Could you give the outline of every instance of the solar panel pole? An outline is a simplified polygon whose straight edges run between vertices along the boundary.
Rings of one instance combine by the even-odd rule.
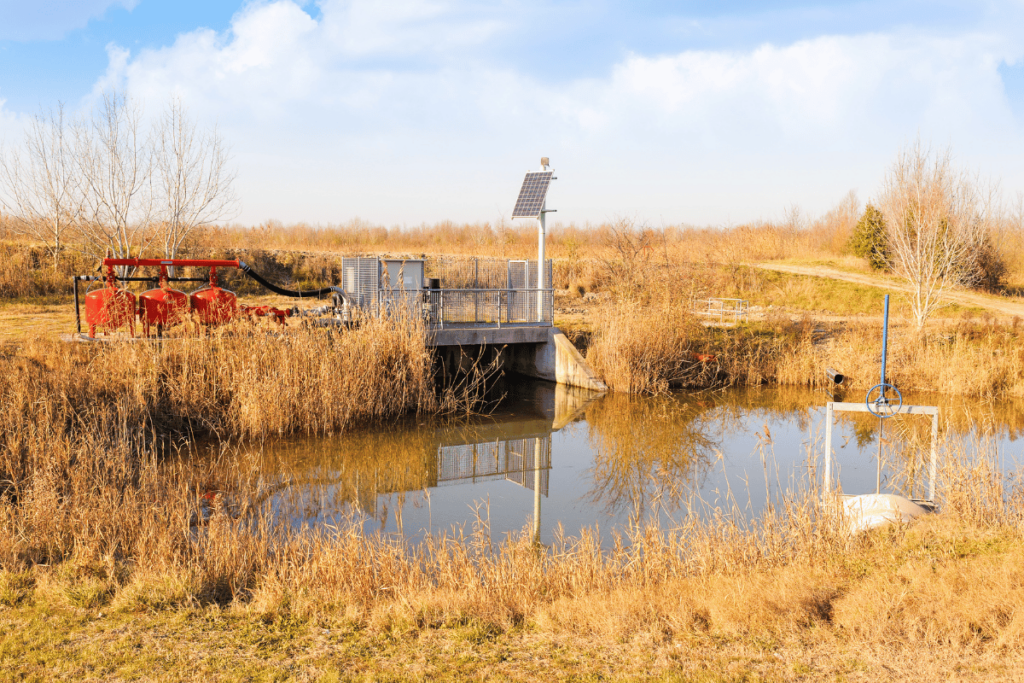
[[[550,284],[551,277],[545,277],[545,261],[546,213],[553,211],[546,209],[546,195],[550,181],[554,179],[547,157],[542,157],[540,172],[527,172],[511,218],[532,216],[538,223],[538,256],[536,285],[538,310],[537,315],[537,322],[545,322],[545,287]],[[529,298],[528,269],[527,270],[527,282],[524,286],[527,304],[525,314],[529,320],[528,306]]]
[[[534,455],[534,520],[533,518],[534,543],[539,545],[541,541],[541,442],[540,437],[534,437],[535,442]]]
[[[545,251],[546,225],[546,197],[538,216],[538,224],[539,228],[538,239],[538,270],[537,285],[538,289],[537,296],[537,322],[544,322],[544,294],[545,280],[544,273]],[[550,170],[548,157],[542,157],[541,162],[540,171],[545,172]]]

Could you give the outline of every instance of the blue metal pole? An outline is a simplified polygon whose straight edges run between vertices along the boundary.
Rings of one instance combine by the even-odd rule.
[[[884,311],[883,334],[882,348],[881,369],[881,398],[885,399],[886,369],[887,347],[888,320],[889,318],[889,302],[890,296],[886,293],[884,301]]]
[[[887,343],[889,308],[889,295],[886,293],[884,301],[883,338],[882,348],[881,369],[880,405],[886,406],[886,373]],[[879,421],[878,452],[877,457],[876,484],[876,494],[880,494],[881,464],[882,457],[883,429],[883,421],[880,416]]]

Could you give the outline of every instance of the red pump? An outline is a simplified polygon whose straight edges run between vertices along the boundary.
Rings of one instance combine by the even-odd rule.
[[[183,322],[191,309],[189,296],[183,292],[169,288],[167,266],[191,266],[211,268],[211,289],[215,288],[216,282],[215,267],[240,267],[238,260],[166,259],[129,259],[105,258],[102,265],[108,269],[108,278],[113,278],[113,269],[118,266],[135,267],[160,266],[159,287],[140,294],[139,298],[138,315],[143,325],[144,333],[148,337],[151,324],[156,326],[158,335],[162,334],[163,329]],[[205,322],[211,322],[211,309],[204,307],[200,314],[201,319],[206,316]],[[230,292],[216,288],[218,292],[234,297]],[[218,308],[217,316],[223,316]]]
[[[266,317],[270,318],[279,324],[284,325],[286,317],[291,317],[293,311],[286,309],[279,309],[275,307],[267,305],[262,305],[256,306],[244,304],[240,306],[240,312],[251,319],[255,317]]]
[[[192,292],[190,299],[192,309],[201,323],[211,325],[225,323],[236,317],[238,313],[237,297],[233,292],[220,288],[217,281],[216,265],[210,268],[209,287]]]
[[[142,322],[145,336],[149,336],[150,325],[155,325],[157,329],[157,335],[161,336],[164,329],[183,322],[189,313],[189,297],[183,292],[170,288],[168,282],[168,273],[165,265],[161,265],[158,288],[148,290],[139,296],[139,317]]]
[[[258,317],[268,318],[282,325],[293,311],[265,305],[259,306],[239,305],[235,294],[218,286],[216,269],[226,267],[241,269],[243,273],[276,294],[292,297],[321,297],[337,289],[332,287],[303,291],[294,291],[279,287],[261,277],[239,260],[108,258],[102,260],[107,287],[86,294],[86,322],[89,326],[89,336],[94,337],[96,326],[103,326],[107,331],[129,325],[133,337],[136,313],[143,324],[145,335],[149,335],[149,327],[156,324],[158,336],[162,334],[163,329],[182,322],[190,312],[194,313],[200,323],[207,325],[221,324],[241,315],[253,320]],[[169,277],[168,266],[210,267],[209,284],[194,292],[190,296],[169,286],[170,281],[203,281],[197,278]],[[160,266],[159,278],[116,276],[115,267],[139,268]],[[155,278],[159,287],[143,293],[136,299],[135,295],[117,286],[117,282],[136,281],[151,283]],[[76,324],[80,334],[78,287],[78,281],[98,281],[100,277],[77,275],[73,279]]]
[[[135,295],[128,291],[117,287],[112,268],[108,268],[107,285],[102,288],[88,293],[85,297],[85,316],[89,331],[88,338],[95,338],[95,330],[97,326],[104,326],[104,335],[109,330],[116,330],[126,325],[130,326],[131,336],[135,337],[135,315],[136,299]]]

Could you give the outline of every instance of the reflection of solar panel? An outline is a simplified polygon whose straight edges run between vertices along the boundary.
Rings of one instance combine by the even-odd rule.
[[[535,218],[539,216],[544,205],[546,194],[553,172],[546,171],[544,172],[533,172],[527,173],[513,212],[512,217],[530,217]]]

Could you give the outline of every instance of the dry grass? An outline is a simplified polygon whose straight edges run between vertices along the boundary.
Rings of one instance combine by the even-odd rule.
[[[637,220],[623,219],[599,224],[567,225],[556,223],[550,226],[548,243],[551,257],[571,262],[579,257],[605,258],[615,251],[616,234],[624,229],[650,232],[654,250],[668,249],[690,256],[684,260],[711,262],[739,262],[843,253],[851,230],[858,216],[828,214],[814,221],[805,220],[797,210],[778,222],[761,221],[729,228],[701,228],[685,225],[651,227]],[[529,221],[512,222],[504,221],[458,224],[448,221],[416,226],[382,226],[357,219],[344,224],[312,225],[302,223],[287,225],[273,221],[250,227],[234,226],[209,229],[196,243],[215,249],[246,249],[258,244],[267,249],[310,252],[443,254],[521,258],[533,256],[536,251],[536,225]]]
[[[391,537],[365,535],[358,524],[340,519],[335,526],[301,530],[282,524],[265,502],[257,454],[236,453],[209,463],[185,457],[160,460],[133,443],[133,428],[111,413],[105,428],[55,445],[5,494],[0,529],[0,623],[13,616],[35,624],[35,610],[155,622],[174,639],[190,633],[173,615],[185,612],[203,620],[216,619],[225,606],[240,623],[306,632],[315,627],[343,630],[373,650],[391,642],[400,660],[422,647],[450,648],[450,640],[523,647],[559,643],[564,656],[605,643],[625,671],[656,673],[714,664],[717,656],[740,657],[745,670],[784,673],[810,657],[815,673],[849,672],[851,654],[876,676],[883,664],[908,674],[921,655],[948,664],[984,661],[998,672],[1024,654],[1020,560],[1024,558],[1024,508],[991,443],[947,443],[942,473],[942,513],[908,528],[893,528],[853,539],[819,507],[814,486],[793,492],[783,504],[752,518],[698,509],[674,527],[631,526],[614,549],[602,550],[594,533],[559,538],[548,548],[535,547],[528,531],[500,540],[491,538],[485,516],[473,528],[409,545]],[[206,508],[201,493],[212,476],[229,493]],[[277,640],[268,634],[258,650],[276,652]],[[375,672],[381,665],[368,653],[359,665]],[[33,659],[25,659],[16,670],[31,672]]]
[[[613,390],[635,393],[662,393],[674,387],[702,388],[724,385],[756,386],[763,384],[821,387],[826,385],[825,368],[834,367],[848,378],[847,388],[864,391],[878,382],[882,331],[878,321],[817,321],[807,314],[795,321],[783,310],[768,310],[762,320],[725,329],[702,326],[692,311],[701,296],[712,290],[724,271],[693,267],[686,271],[693,286],[689,292],[673,286],[667,270],[655,270],[637,291],[618,294],[597,309],[587,341],[586,358]],[[944,393],[963,396],[1024,397],[1024,354],[1020,350],[1023,332],[1018,319],[1000,320],[987,315],[977,319],[967,310],[961,318],[934,322],[923,335],[894,315],[889,338],[888,379],[903,391]],[[848,307],[861,299],[878,299],[877,291],[866,295],[862,286],[840,291]]]
[[[62,260],[59,268],[54,269],[52,260],[44,248],[20,242],[5,241],[0,243],[0,300],[67,300],[71,292],[71,275],[91,272],[95,267],[94,261],[83,258],[80,254],[72,253],[66,254]]]
[[[451,670],[463,675],[638,677],[681,675],[704,680],[817,677],[904,678],[957,670],[962,678],[1011,675],[1024,653],[1024,505],[993,444],[948,442],[941,478],[942,513],[912,525],[852,538],[821,508],[813,485],[751,519],[692,503],[691,513],[672,529],[633,524],[610,551],[589,530],[538,548],[528,531],[494,540],[483,515],[475,526],[411,545],[391,537],[367,535],[353,519],[310,530],[281,523],[289,511],[268,505],[275,489],[254,440],[287,432],[334,433],[361,423],[385,423],[411,411],[431,414],[468,407],[477,395],[465,385],[438,392],[417,322],[382,320],[343,334],[231,326],[212,336],[83,347],[33,339],[0,360],[0,668],[18,677],[153,675],[130,667],[150,649],[164,653],[170,678],[231,676],[223,662],[240,663],[239,677],[265,675],[251,663],[272,655],[285,664],[272,675],[331,675],[402,676],[387,661],[408,663],[426,676]],[[853,213],[841,207],[813,223],[792,212],[784,222],[712,229],[615,225],[554,227],[549,243],[557,287],[579,295],[599,290],[612,296],[597,318],[588,357],[615,390],[659,394],[674,386],[768,383],[820,386],[825,366],[838,367],[859,390],[876,382],[880,333],[875,325],[826,325],[779,316],[728,332],[703,328],[689,315],[693,299],[711,294],[806,299],[819,308],[850,295],[755,273],[740,264],[763,259],[842,259]],[[187,248],[195,256],[247,249],[244,258],[275,279],[312,286],[334,278],[335,254],[379,252],[529,258],[536,248],[533,225],[447,223],[402,230],[358,223],[325,227],[275,225],[211,230]],[[1024,364],[1017,324],[989,321],[946,323],[922,339],[897,325],[890,340],[891,379],[903,389],[992,396],[1024,396]],[[60,297],[71,271],[89,272],[91,265],[70,254],[64,271],[48,272],[34,250],[19,243],[4,246],[0,298]],[[598,435],[615,454],[643,465],[650,453],[689,436],[654,429],[638,437],[623,419]],[[196,458],[188,445],[197,434],[250,439],[209,459]],[[204,650],[233,629],[248,635],[195,668],[183,651]],[[595,467],[610,496],[635,497],[608,462]],[[347,658],[340,666],[329,659],[323,628],[340,631]],[[642,408],[624,399],[606,406],[643,422]],[[121,658],[117,629],[133,631],[130,654]],[[662,473],[667,482],[684,476],[686,462]],[[493,667],[479,668],[479,657],[496,651]],[[104,631],[101,610],[119,625]],[[146,640],[139,623],[163,635]],[[695,362],[694,354],[714,355],[714,362]],[[514,653],[536,653],[529,664]]]
[[[612,390],[633,393],[664,393],[673,387],[706,385],[714,381],[714,373],[706,373],[707,364],[700,363],[692,353],[693,341],[702,334],[702,328],[691,312],[692,304],[676,295],[670,287],[662,286],[653,291],[644,289],[643,295],[625,296],[602,308],[595,321],[595,332],[587,350],[587,360]]]
[[[411,545],[396,538],[368,535],[352,519],[313,529],[282,524],[288,510],[268,504],[275,487],[257,449],[227,446],[212,460],[173,447],[164,436],[197,431],[255,437],[297,431],[321,433],[443,407],[432,383],[422,332],[410,321],[381,320],[343,334],[295,331],[284,335],[242,325],[208,338],[88,346],[33,342],[5,358],[0,384],[0,623],[30,631],[56,614],[70,615],[61,629],[104,639],[82,621],[102,611],[128,623],[143,619],[172,638],[193,638],[184,621],[230,618],[262,635],[251,651],[276,653],[282,628],[308,639],[311,628],[343,629],[372,653],[388,641],[398,662],[425,647],[437,659],[457,641],[474,643],[469,653],[501,643],[512,649],[538,647],[547,659],[558,642],[565,664],[522,665],[505,673],[567,676],[587,654],[618,647],[611,662],[586,671],[640,675],[712,668],[728,679],[740,675],[792,676],[797,671],[830,675],[914,671],[914,661],[925,654],[943,666],[983,660],[997,673],[1023,655],[1018,565],[1024,554],[1024,508],[990,443],[949,444],[942,474],[942,514],[913,526],[850,539],[836,519],[822,514],[814,487],[806,487],[753,519],[692,503],[689,514],[671,529],[636,524],[623,530],[622,542],[604,551],[593,532],[558,537],[550,547],[537,548],[528,531],[495,540],[483,515],[473,527]],[[813,326],[778,322],[779,329],[709,338],[720,360],[733,377],[813,384],[818,364],[842,358],[857,382],[871,381],[875,361],[864,349],[877,330],[850,330],[819,339]],[[641,343],[616,347],[629,378],[656,392],[679,377],[678,358],[698,332],[661,289],[620,291],[659,315],[624,322],[621,330],[644,329]],[[969,359],[976,376],[983,352],[1014,345],[1014,327],[961,325],[942,345],[894,335],[893,350],[911,383],[911,369]],[[51,675],[73,651],[73,672],[100,670],[113,675],[128,663],[72,647],[43,662],[18,655],[26,648],[50,653],[45,641],[6,637],[0,655],[24,675]],[[617,421],[628,431],[599,434],[615,452],[640,461],[680,435],[651,430],[638,442],[627,426],[646,417]],[[347,661],[371,676],[383,666],[370,654]],[[987,362],[1010,377],[1014,362],[989,353]],[[598,335],[591,352],[606,353],[615,337]],[[170,677],[191,676],[184,659]],[[633,414],[625,398],[608,409]],[[716,658],[743,662],[739,674]],[[308,671],[321,671],[324,659],[315,659]],[[966,365],[956,381],[970,382]],[[789,361],[778,350],[797,349]],[[481,673],[467,662],[460,672]]]
[[[4,361],[5,371],[0,378],[0,436],[8,443],[25,439],[28,426],[40,431],[40,437],[72,430],[90,431],[92,412],[109,409],[143,430],[153,424],[159,433],[190,432],[251,436],[296,432],[320,433],[343,430],[360,421],[385,419],[410,411],[433,410],[438,406],[432,380],[432,359],[417,321],[371,320],[359,328],[344,332],[291,330],[283,333],[266,326],[253,326],[243,320],[205,335],[194,330],[174,330],[179,336],[158,343],[154,341],[72,344],[37,339],[27,342]]]
[[[881,331],[876,323],[826,324],[807,319],[793,324],[787,318],[770,325],[726,332],[710,331],[702,343],[694,344],[698,350],[716,354],[731,382],[749,385],[768,383],[821,387],[826,385],[825,367],[834,367],[848,377],[848,388],[863,392],[877,383],[880,363]],[[923,338],[908,326],[896,325],[890,329],[887,375],[889,380],[904,391],[932,391],[961,396],[1024,397],[1024,355],[1020,354],[1020,330],[1014,321],[1003,323],[991,320],[980,323],[965,321],[937,326]]]

